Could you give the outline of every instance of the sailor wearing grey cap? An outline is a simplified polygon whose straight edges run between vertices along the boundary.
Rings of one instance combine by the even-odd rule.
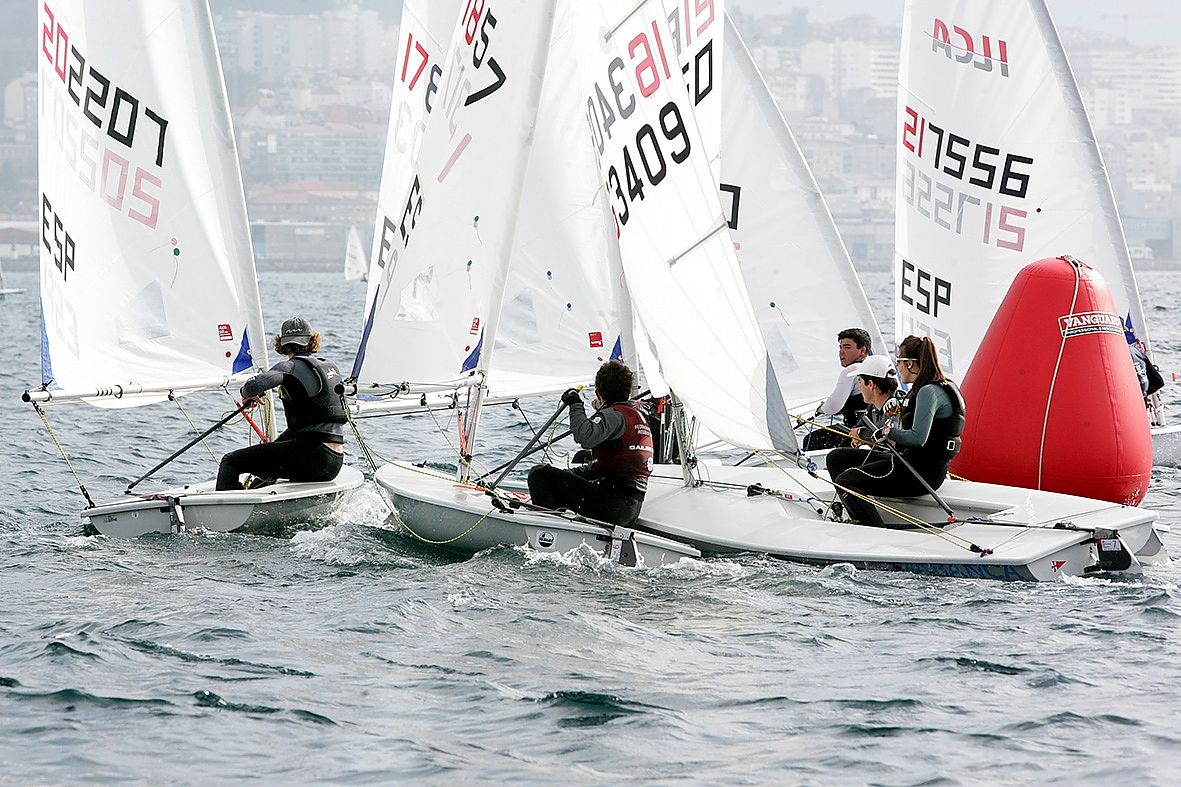
[[[336,389],[342,376],[334,363],[316,355],[321,346],[321,337],[303,317],[295,316],[285,321],[273,341],[276,351],[288,357],[268,370],[251,378],[242,386],[241,395],[244,402],[258,403],[268,390],[278,388],[288,428],[273,441],[230,452],[223,457],[218,472],[217,491],[241,489],[240,475],[249,473],[259,478],[312,482],[330,481],[336,477],[343,465],[344,433],[347,413]]]

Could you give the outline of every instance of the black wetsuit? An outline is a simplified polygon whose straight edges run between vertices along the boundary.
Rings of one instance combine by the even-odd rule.
[[[816,428],[805,435],[801,445],[803,451],[812,451],[846,447],[851,446],[851,441],[847,436],[828,429]],[[840,416],[840,423],[836,425],[834,416],[833,428],[839,429],[841,425],[847,430],[859,425],[862,414],[866,412],[867,406],[860,393],[852,393],[836,415]]]
[[[583,403],[579,401],[570,406],[571,432],[580,446],[592,449],[595,457],[591,463],[572,471],[545,465],[534,466],[527,478],[532,502],[548,509],[566,508],[587,517],[617,525],[631,526],[638,516],[647,487],[647,479],[652,467],[653,445],[651,430],[643,413],[631,403],[618,403],[604,408],[590,418],[586,417]]]
[[[883,449],[868,449],[859,447],[835,447],[825,455],[825,462],[830,478],[835,479],[842,472],[852,467],[888,457],[890,453]],[[866,402],[861,423],[856,425],[861,428],[860,434],[863,438],[868,437],[869,429],[864,422],[868,420],[874,429],[879,429],[891,420],[886,413],[899,406],[896,398],[890,398],[880,409]]]
[[[929,383],[913,393],[906,401],[901,414],[901,427],[892,431],[889,438],[900,449],[900,453],[932,489],[937,489],[946,478],[950,462],[959,451],[965,423],[965,408],[962,396],[954,383]],[[926,494],[924,486],[902,463],[886,451],[875,450],[870,452],[861,452],[865,458],[862,462],[846,469],[840,466],[846,459],[856,459],[844,453],[833,458],[829,466],[843,503],[852,518],[863,525],[906,527],[910,525],[885,525],[877,506],[843,490],[851,490],[865,496],[911,497]]]
[[[263,478],[310,482],[329,481],[335,478],[343,465],[343,455],[327,447],[325,443],[343,444],[347,414],[335,389],[341,378],[338,368],[329,361],[306,355],[300,355],[278,363],[269,370],[248,380],[241,389],[243,398],[258,396],[279,386],[288,428],[273,441],[230,452],[221,460],[216,487],[219,491],[241,489],[240,476],[245,472]]]

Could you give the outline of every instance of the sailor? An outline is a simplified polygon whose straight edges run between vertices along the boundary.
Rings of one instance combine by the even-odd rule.
[[[249,473],[258,478],[311,482],[332,481],[343,465],[344,441],[344,425],[349,419],[336,389],[342,378],[336,364],[315,355],[321,348],[321,337],[302,317],[296,316],[285,321],[274,341],[275,350],[288,358],[248,380],[240,389],[243,403],[253,406],[261,402],[266,391],[279,388],[288,428],[273,441],[233,451],[224,456],[219,467],[216,490],[241,490],[240,474]]]
[[[894,396],[898,389],[898,375],[887,356],[875,355],[860,363],[851,364],[846,373],[855,380],[866,406],[861,425],[850,430],[851,447],[834,448],[825,457],[826,466],[831,478],[835,478],[842,472],[850,467],[889,456],[888,452],[881,449],[871,451],[861,450],[869,444],[860,439],[863,432],[872,432],[885,426],[888,420],[898,412],[899,404]]]
[[[846,430],[858,424],[865,405],[853,379],[846,373],[851,364],[863,362],[873,352],[869,332],[861,328],[848,328],[838,333],[838,359],[842,367],[832,393],[817,408],[813,417],[830,416],[830,424],[838,424]],[[849,439],[833,431],[818,428],[805,436],[801,447],[806,451],[823,450],[840,446],[850,446]]]
[[[933,340],[911,335],[899,344],[898,373],[901,381],[912,385],[900,412],[900,426],[894,429],[889,422],[875,437],[889,441],[901,449],[901,455],[932,489],[937,489],[945,480],[950,462],[960,450],[965,423],[965,406],[958,387],[943,375]],[[842,471],[833,479],[846,509],[853,519],[864,525],[885,526],[876,505],[850,492],[863,496],[905,497],[922,495],[927,491],[914,473],[892,455],[870,454],[871,460]]]
[[[562,402],[569,406],[571,432],[578,444],[591,450],[592,462],[579,468],[568,470],[542,465],[534,467],[527,478],[532,504],[552,509],[565,508],[590,518],[617,525],[630,526],[638,517],[653,464],[653,442],[651,429],[644,413],[629,400],[635,378],[626,364],[613,360],[603,364],[595,376],[596,412],[588,419],[579,390],[570,388],[562,396]]]

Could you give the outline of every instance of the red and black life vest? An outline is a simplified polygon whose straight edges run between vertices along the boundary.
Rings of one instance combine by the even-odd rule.
[[[645,489],[647,480],[653,468],[654,447],[652,431],[644,414],[635,406],[627,401],[610,405],[614,410],[623,416],[626,428],[621,436],[592,449],[593,462],[597,470],[605,474],[634,481],[638,489]]]

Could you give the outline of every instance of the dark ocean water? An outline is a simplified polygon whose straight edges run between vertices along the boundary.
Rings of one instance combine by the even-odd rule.
[[[0,325],[11,347],[0,408],[5,425],[0,480],[0,783],[90,782],[213,783],[228,781],[379,783],[392,781],[581,783],[662,782],[855,784],[1176,783],[1181,775],[1181,566],[1156,567],[1137,581],[1078,580],[1048,585],[1007,584],[795,565],[753,555],[637,571],[605,566],[586,556],[540,557],[505,548],[460,561],[426,550],[396,532],[375,493],[368,490],[327,526],[286,539],[204,535],[117,541],[82,535],[77,516],[83,502],[44,428],[18,393],[39,379],[37,303],[34,276],[13,274],[11,283],[31,290],[0,303]],[[190,429],[174,405],[113,413],[72,405],[51,409],[52,423],[96,498],[114,498],[131,479],[188,439]],[[261,281],[269,327],[300,311],[325,333],[327,353],[347,364],[356,343],[360,289],[330,276],[269,275]],[[1140,277],[1162,369],[1181,370],[1181,273],[1146,273]],[[427,416],[365,422],[365,433],[382,454],[444,459],[449,452]],[[512,455],[530,433],[519,413],[500,407],[485,420],[490,461]],[[1170,523],[1181,523],[1181,473],[1157,468],[1146,504]],[[212,475],[215,459],[196,449],[161,476],[161,484]],[[189,397],[184,406],[197,424],[210,424],[227,408],[228,399]],[[887,274],[870,274],[866,285],[879,305],[889,296]],[[241,429],[212,440],[216,455],[245,442]],[[535,427],[552,411],[552,401],[526,406]],[[1181,556],[1181,535],[1170,533],[1165,542]]]

